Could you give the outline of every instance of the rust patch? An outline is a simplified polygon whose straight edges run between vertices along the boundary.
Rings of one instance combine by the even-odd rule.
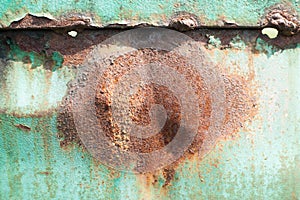
[[[163,186],[161,187],[166,187],[170,185],[172,180],[174,179],[175,173],[175,169],[173,168],[167,168],[163,169],[163,175],[165,179],[165,182]]]
[[[51,28],[51,27],[55,28],[59,27],[78,26],[89,26],[91,25],[91,21],[87,18],[83,18],[79,16],[71,16],[67,18],[59,20],[50,19],[46,17],[35,16],[31,14],[27,14],[25,17],[18,21],[12,22],[9,27],[10,28]]]
[[[185,12],[180,12],[176,14],[172,17],[169,23],[169,27],[176,29],[174,30],[183,31],[187,31],[192,30],[198,27],[199,27],[200,24],[198,20],[196,15]]]
[[[142,65],[159,62],[171,67],[185,75],[187,80],[191,80],[193,87],[195,87],[199,98],[199,106],[202,111],[199,121],[202,126],[199,127],[197,135],[189,150],[195,152],[200,146],[203,140],[203,132],[208,129],[210,123],[209,121],[211,110],[210,106],[211,104],[208,92],[204,85],[201,77],[194,72],[191,66],[187,65],[183,57],[172,53],[161,51],[157,51],[148,49],[144,49],[125,55],[121,56],[114,61],[101,78],[96,96],[97,116],[101,125],[112,142],[114,144],[122,149],[137,152],[148,153],[162,148],[170,142],[176,134],[180,126],[180,121],[181,117],[180,110],[180,104],[176,98],[167,88],[155,85],[152,84],[142,88],[131,98],[131,119],[137,123],[144,126],[149,124],[149,113],[151,105],[156,104],[162,104],[166,110],[168,116],[165,125],[159,133],[153,136],[143,139],[132,136],[128,133],[121,132],[112,118],[111,101],[111,91],[113,91],[115,82],[128,71]],[[109,84],[106,83],[110,80]]]
[[[50,19],[45,17],[37,17],[33,15],[29,14],[26,15],[26,16],[18,21],[12,22],[9,27],[12,28],[24,28],[33,27],[35,28],[40,27],[44,25],[52,23],[53,20]]]
[[[193,83],[193,87],[198,91],[197,95],[205,101],[204,105],[199,105],[203,111],[200,119],[202,126],[199,127],[197,136],[189,148],[180,159],[160,171],[163,175],[165,180],[164,187],[168,187],[173,179],[176,169],[181,163],[187,159],[194,159],[198,154],[198,149],[201,148],[202,141],[205,140],[203,133],[210,125],[211,100],[209,94],[200,76],[193,72],[186,63],[184,59],[177,55],[168,52],[143,49],[132,53],[121,56],[114,60],[108,68],[104,76],[100,78],[95,99],[95,105],[99,122],[114,145],[125,151],[150,152],[161,148],[171,141],[176,133],[176,129],[180,120],[180,106],[177,102],[176,98],[170,94],[166,88],[151,84],[139,90],[136,94],[132,95],[130,102],[131,119],[138,124],[145,125],[149,124],[149,109],[151,104],[156,103],[164,104],[168,114],[169,123],[167,122],[161,132],[153,137],[148,139],[138,139],[124,132],[121,132],[112,118],[111,103],[111,91],[113,91],[115,82],[124,74],[129,70],[139,65],[148,63],[163,62],[169,66],[177,70],[181,69],[180,73],[187,77]],[[221,140],[232,139],[238,131],[244,127],[245,122],[250,121],[255,116],[257,109],[255,94],[256,94],[255,86],[252,82],[251,76],[249,79],[238,75],[223,71],[223,79],[225,86],[226,101],[224,105],[226,108],[225,118],[221,132],[224,137],[218,138]],[[62,146],[65,147],[70,144],[78,143],[82,147],[79,136],[77,135],[73,119],[71,113],[70,102],[67,102],[64,110],[61,114],[58,121],[59,125],[59,129],[63,138]],[[144,174],[153,177],[150,184],[158,184],[157,178],[158,172]],[[95,161],[96,165],[101,163]],[[186,66],[180,68],[177,66]]]
[[[31,131],[31,128],[29,126],[22,124],[15,124],[15,128],[16,127],[22,130],[27,132]]]
[[[83,148],[85,148],[84,147],[77,133],[76,128],[72,114],[69,104],[70,104],[66,98],[64,102],[62,105],[61,109],[58,113],[57,120],[58,138],[60,139],[60,146],[65,149],[68,149],[69,146],[72,145],[76,144]]]
[[[262,23],[263,26],[271,26],[277,28],[283,36],[284,35],[289,36],[294,35],[298,33],[300,29],[300,21],[297,12],[293,10],[289,7],[285,5],[279,4],[270,8],[265,17],[265,18]]]

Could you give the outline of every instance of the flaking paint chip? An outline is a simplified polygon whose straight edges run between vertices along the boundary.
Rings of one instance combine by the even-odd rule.
[[[78,31],[69,31],[68,34],[69,35],[72,37],[76,37],[78,33],[76,32]]]
[[[273,39],[277,37],[278,35],[278,30],[275,28],[265,28],[262,30],[262,34],[266,35],[271,39]]]

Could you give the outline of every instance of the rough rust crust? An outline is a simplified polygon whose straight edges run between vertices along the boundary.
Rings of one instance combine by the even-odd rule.
[[[167,111],[170,120],[161,132],[148,140],[138,140],[127,133],[120,132],[111,115],[111,102],[110,97],[116,81],[128,70],[135,67],[140,64],[146,64],[150,62],[160,61],[164,61],[170,66],[178,70],[177,66],[185,65],[180,72],[193,82],[193,87],[197,88],[198,95],[202,95],[206,102],[204,106],[202,105],[203,112],[200,120],[202,125],[199,129],[194,141],[188,149],[179,160],[167,167],[164,173],[167,181],[164,186],[168,186],[170,182],[169,180],[173,175],[167,172],[175,168],[186,159],[192,159],[197,153],[204,139],[202,132],[207,129],[212,122],[209,121],[211,111],[209,93],[203,84],[201,77],[199,77],[189,70],[188,66],[180,56],[164,52],[147,49],[143,49],[120,57],[114,60],[98,83],[98,91],[95,100],[99,122],[114,145],[125,151],[145,152],[150,152],[161,148],[169,142],[170,142],[176,133],[176,128],[180,119],[180,107],[175,97],[169,94],[167,88],[151,85],[138,91],[138,93],[133,95],[130,101],[132,118],[136,123],[145,125],[149,123],[149,108],[152,103],[160,103],[164,105]],[[222,139],[230,138],[234,137],[238,130],[242,128],[246,121],[250,121],[256,113],[257,107],[255,100],[255,88],[251,82],[252,80],[236,75],[223,72],[223,78],[225,86],[226,100],[224,106],[226,107],[225,120],[222,129]],[[70,101],[66,106],[64,111],[58,121],[60,129],[64,136],[62,146],[67,146],[70,144],[78,143],[82,145],[75,129],[70,112]]]
[[[140,139],[129,135],[129,133],[122,133],[112,119],[111,102],[111,93],[113,90],[115,82],[124,74],[132,69],[142,65],[146,65],[150,63],[162,63],[178,71],[179,73],[184,75],[191,83],[195,89],[199,98],[199,107],[202,112],[199,119],[200,126],[195,141],[192,146],[194,150],[200,147],[203,139],[203,132],[208,129],[211,109],[210,107],[211,103],[207,89],[203,84],[203,80],[197,73],[193,71],[191,67],[186,64],[185,59],[178,55],[166,52],[145,49],[121,56],[114,61],[101,78],[97,95],[95,100],[97,107],[97,113],[99,121],[105,131],[115,145],[122,148],[122,149],[136,152],[147,153],[160,149],[170,142],[176,134],[180,126],[180,122],[181,116],[180,112],[181,106],[178,99],[165,87],[152,84],[140,89],[137,94],[133,95],[130,101],[131,113],[131,117],[137,124],[144,125],[149,125],[149,113],[151,105],[155,104],[159,104],[163,105],[167,112],[168,118],[162,130],[154,136],[144,139]],[[106,84],[110,79],[110,83]],[[202,103],[204,100],[205,104]]]
[[[296,11],[295,11],[291,8],[285,5],[279,4],[274,6],[273,6],[267,10],[267,12],[265,16],[265,18],[262,22],[263,27],[264,26],[271,26],[277,28],[283,36],[284,35],[289,36],[297,34],[300,30],[300,22],[299,17]]]
[[[26,16],[18,21],[12,22],[9,27],[10,28],[23,28],[21,29],[30,28],[54,28],[63,27],[80,26],[84,26],[88,27],[92,25],[89,23],[91,23],[89,18],[85,18],[78,16],[68,17],[68,19],[62,19],[58,21],[59,20],[50,19],[46,17],[43,17],[35,16],[31,14],[27,14]]]
[[[57,122],[58,134],[58,138],[60,138],[60,146],[65,149],[75,144],[83,148],[84,148],[84,146],[81,141],[77,133],[72,113],[68,99],[65,99],[65,100],[61,109],[58,113]]]
[[[174,30],[183,31],[181,32],[186,31],[192,30],[196,28],[199,28],[200,24],[200,23],[196,15],[185,12],[180,12],[176,14],[171,18],[171,19],[169,23],[169,27],[176,29]]]

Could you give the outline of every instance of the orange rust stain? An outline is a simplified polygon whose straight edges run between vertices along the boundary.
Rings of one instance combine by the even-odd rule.
[[[162,147],[168,143],[177,131],[169,133],[168,129],[159,133],[162,135],[166,134],[167,138],[159,137],[152,138],[152,141],[142,142],[138,141],[127,133],[121,132],[113,122],[111,110],[111,92],[119,79],[123,75],[129,70],[141,64],[160,62],[164,62],[186,76],[193,84],[198,96],[203,99],[205,103],[199,105],[204,111],[201,116],[201,127],[199,127],[198,133],[188,151],[184,153],[182,157],[170,165],[162,169],[152,173],[142,174],[141,183],[151,185],[158,185],[158,174],[162,174],[165,180],[163,188],[167,189],[174,178],[175,171],[177,167],[187,160],[191,160],[198,159],[198,151],[204,139],[202,133],[209,128],[210,124],[211,102],[208,91],[203,82],[202,78],[187,65],[184,59],[177,55],[167,52],[144,49],[120,57],[116,59],[99,80],[98,85],[98,91],[95,98],[95,105],[97,109],[97,115],[100,123],[113,143],[125,151],[132,151],[149,152]],[[249,76],[243,76],[229,72],[220,70],[225,86],[226,101],[224,105],[226,108],[225,118],[221,132],[223,136],[217,140],[231,140],[235,138],[238,130],[243,129],[246,122],[250,121],[257,113],[257,106],[255,96],[257,92],[253,83],[254,71],[250,69]],[[163,97],[168,96],[168,92],[167,88],[149,85],[145,88],[140,90],[134,95],[129,102],[133,121],[139,124],[146,125],[149,123],[149,108],[152,103],[164,103]],[[60,144],[64,148],[71,144],[77,144],[83,146],[76,132],[75,126],[72,117],[70,103],[66,103],[58,119],[58,125],[60,132],[60,137],[64,138]],[[169,102],[165,102],[167,111],[168,110],[178,114],[180,109],[176,103],[176,97],[169,95]],[[218,161],[216,160],[210,164],[218,168]],[[94,164],[101,164],[98,160]],[[164,95],[159,96],[160,93]]]
[[[121,56],[114,61],[101,78],[98,88],[99,88],[96,98],[97,114],[99,121],[108,136],[116,146],[135,152],[150,152],[161,148],[168,144],[176,134],[177,131],[180,125],[180,106],[176,97],[172,96],[167,88],[149,85],[141,91],[133,96],[132,95],[131,103],[132,119],[140,124],[147,125],[149,117],[149,108],[152,103],[159,103],[163,105],[167,111],[169,121],[167,121],[161,132],[154,136],[146,139],[140,139],[129,135],[129,133],[122,133],[112,120],[111,101],[111,92],[113,89],[115,84],[113,80],[117,80],[128,71],[142,64],[161,62],[173,68],[186,76],[186,80],[191,80],[192,85],[196,88],[196,92],[199,98],[199,107],[203,111],[199,119],[202,126],[199,126],[198,133],[193,143],[190,148],[190,152],[194,152],[200,146],[203,140],[203,132],[208,129],[211,109],[210,106],[211,105],[209,95],[201,77],[195,72],[194,72],[192,67],[186,64],[181,56],[166,52],[162,52],[146,49],[144,50],[140,50],[130,54]],[[111,80],[111,83],[107,84],[107,80]],[[202,103],[204,100],[205,104]]]
[[[40,171],[42,172],[38,172],[38,174],[45,175],[49,175],[53,172],[45,171]]]

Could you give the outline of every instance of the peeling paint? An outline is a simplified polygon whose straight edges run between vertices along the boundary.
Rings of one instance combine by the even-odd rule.
[[[282,50],[275,46],[271,45],[267,43],[263,40],[260,38],[258,38],[256,42],[255,50],[259,51],[260,53],[264,53],[269,57],[275,54],[276,53],[280,53]]]
[[[214,47],[219,48],[221,45],[221,40],[219,38],[215,38],[215,36],[211,35],[213,36],[208,36],[209,39],[208,44],[208,48],[213,48]]]
[[[33,51],[31,52],[27,52],[20,49],[12,40],[9,39],[6,41],[8,45],[8,49],[9,49],[6,56],[8,59],[13,61],[26,63],[31,64],[31,68],[33,69],[38,67],[43,66],[47,69],[51,70],[53,72],[62,67],[63,59],[62,55],[59,52],[55,51],[50,55],[48,55],[44,52],[42,52],[38,53]]]

